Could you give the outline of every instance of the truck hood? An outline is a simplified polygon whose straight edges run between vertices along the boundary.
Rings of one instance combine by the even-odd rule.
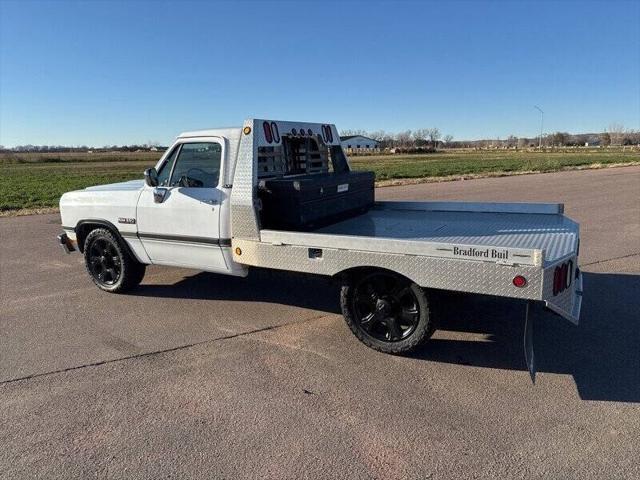
[[[136,191],[141,189],[144,185],[144,180],[132,180],[130,181],[122,182],[110,184],[94,186],[88,187],[83,190],[87,191]]]

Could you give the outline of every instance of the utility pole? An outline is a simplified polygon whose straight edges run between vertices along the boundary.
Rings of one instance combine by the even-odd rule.
[[[540,136],[539,137],[539,149],[541,149],[542,145],[543,126],[544,118],[544,113],[542,109],[536,105],[534,105],[534,109],[535,108],[540,112],[541,116]]]

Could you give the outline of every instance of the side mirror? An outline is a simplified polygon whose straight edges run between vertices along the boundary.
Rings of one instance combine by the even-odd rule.
[[[150,187],[156,187],[158,184],[158,174],[155,168],[149,168],[144,171],[144,177],[146,185]]]

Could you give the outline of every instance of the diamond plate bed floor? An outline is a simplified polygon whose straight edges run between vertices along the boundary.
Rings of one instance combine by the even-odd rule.
[[[519,248],[541,249],[545,251],[545,264],[551,263],[574,252],[579,236],[577,224],[561,214],[485,213],[400,210],[376,207],[365,214],[315,230],[314,233],[424,241],[470,245]]]

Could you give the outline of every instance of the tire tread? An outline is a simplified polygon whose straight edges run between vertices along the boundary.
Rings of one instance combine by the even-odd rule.
[[[424,314],[426,321],[426,327],[423,323],[410,337],[405,340],[397,342],[383,342],[375,339],[366,334],[359,326],[351,311],[350,303],[350,299],[353,288],[353,282],[347,279],[342,286],[340,296],[340,303],[343,316],[352,333],[365,345],[377,351],[385,353],[397,355],[407,353],[423,344],[432,336],[436,329],[431,312],[427,293],[420,287],[414,283],[412,285],[421,300],[423,304]]]

